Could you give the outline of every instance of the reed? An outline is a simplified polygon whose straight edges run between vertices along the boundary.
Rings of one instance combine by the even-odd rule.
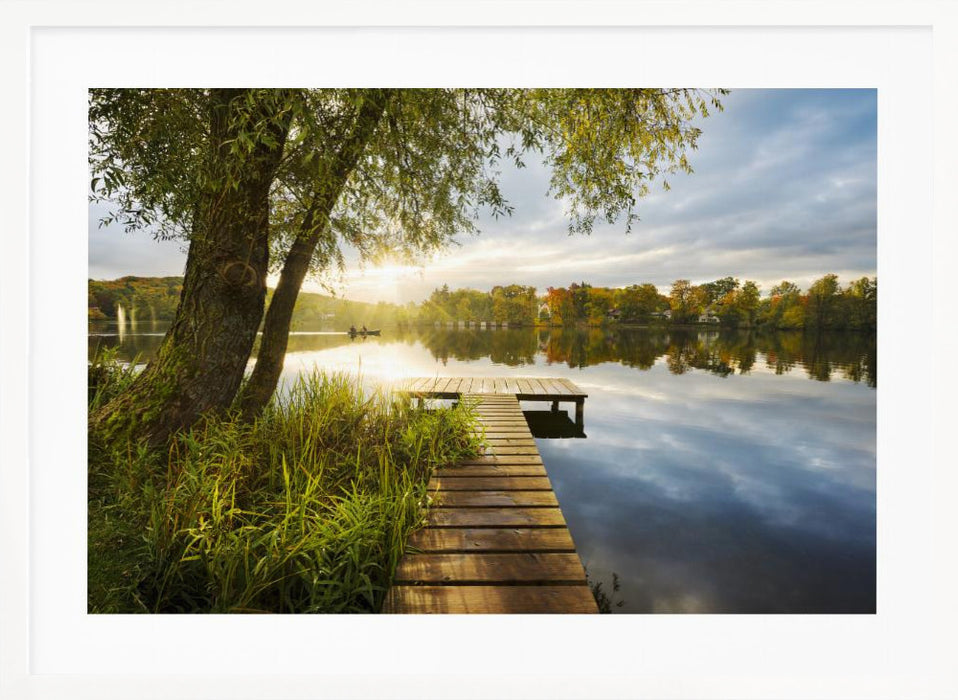
[[[90,612],[378,612],[411,530],[421,525],[428,499],[426,486],[434,469],[477,453],[480,445],[473,433],[474,413],[468,405],[424,411],[405,399],[380,391],[364,397],[354,376],[315,374],[302,376],[289,392],[276,399],[252,425],[233,416],[208,418],[192,430],[176,436],[165,455],[132,445],[124,452],[107,451],[90,438],[89,605]],[[99,398],[112,390],[104,385],[96,392]],[[120,382],[126,375],[110,375]]]

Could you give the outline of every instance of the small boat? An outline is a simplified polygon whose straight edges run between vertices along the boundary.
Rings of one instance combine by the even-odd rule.
[[[362,336],[360,337],[373,336],[380,336],[381,332],[381,329],[373,329],[369,330],[351,330],[348,332],[351,337]]]

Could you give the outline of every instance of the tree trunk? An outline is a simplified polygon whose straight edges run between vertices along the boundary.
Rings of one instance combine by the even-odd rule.
[[[282,96],[276,92],[261,99],[247,90],[211,90],[208,185],[200,185],[181,296],[174,320],[155,357],[130,388],[91,417],[90,429],[106,439],[145,439],[158,446],[174,432],[192,424],[204,413],[229,408],[242,379],[263,312],[268,260],[269,191],[289,129],[289,110],[280,114]],[[258,138],[243,157],[232,151],[231,145],[249,138],[248,127],[253,124]]]
[[[267,311],[261,340],[254,369],[238,404],[245,419],[250,420],[261,412],[275,392],[283,367],[293,310],[318,242],[322,235],[330,235],[328,224],[329,217],[351,173],[378,125],[389,97],[390,90],[372,90],[360,108],[349,136],[340,148],[328,157],[325,167],[325,174],[313,195],[311,205],[305,215],[298,235],[286,257],[280,278]]]

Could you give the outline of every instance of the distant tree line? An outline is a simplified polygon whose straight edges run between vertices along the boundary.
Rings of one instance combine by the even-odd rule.
[[[596,326],[611,322],[649,322],[670,308],[668,298],[660,294],[653,284],[630,285],[624,288],[598,287],[582,282],[572,284],[567,288],[548,288],[545,299],[546,307],[540,310],[539,320],[550,325],[587,325]]]
[[[532,325],[537,318],[539,303],[535,287],[513,284],[505,286],[495,286],[488,292],[471,289],[458,289],[450,292],[448,285],[434,290],[430,296],[418,308],[417,319],[421,322],[438,322],[457,321],[507,323],[511,325]]]
[[[127,276],[116,280],[88,280],[88,319],[93,320],[116,320],[121,307],[127,321],[134,320],[171,321],[180,297],[183,277],[145,277]],[[291,322],[293,331],[302,326],[314,327],[324,323],[345,329],[350,325],[366,325],[370,328],[404,323],[414,319],[417,312],[415,304],[402,306],[386,302],[370,303],[353,301],[315,293],[303,293],[298,296]],[[272,297],[273,289],[267,291],[267,301]]]
[[[432,324],[453,321],[507,323],[511,326],[611,326],[623,324],[654,324],[669,325],[710,324],[729,328],[820,329],[874,330],[877,326],[877,278],[861,277],[842,286],[836,274],[826,274],[804,291],[796,284],[786,280],[772,287],[764,297],[756,282],[728,277],[696,285],[685,279],[675,280],[668,295],[661,294],[651,282],[619,288],[599,287],[581,281],[562,288],[549,287],[541,298],[535,287],[515,284],[494,287],[490,290],[436,288],[421,304],[363,303],[320,294],[302,293],[297,300],[292,319],[293,328],[324,323],[337,327],[364,324],[371,328],[416,323]],[[128,319],[171,320],[179,299],[182,277],[147,278],[130,276],[111,281],[89,280],[89,319],[116,319],[121,306]]]
[[[171,321],[179,301],[182,284],[182,277],[146,277],[126,276],[116,280],[88,280],[88,319],[116,319],[121,307],[127,318]]]
[[[619,288],[594,287],[584,282],[571,284],[568,288],[548,288],[545,303],[538,316],[539,321],[554,326],[583,325],[595,326],[620,323],[713,324],[728,327],[766,327],[780,329],[796,329],[815,328],[873,330],[877,327],[877,278],[862,277],[842,286],[835,274],[827,274],[814,282],[805,293],[794,282],[784,281],[772,287],[764,298],[757,283],[749,280],[742,283],[732,276],[697,285],[686,279],[675,280],[668,295],[660,294],[655,286],[648,283]]]

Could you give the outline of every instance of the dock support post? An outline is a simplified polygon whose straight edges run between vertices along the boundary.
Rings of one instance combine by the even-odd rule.
[[[576,400],[576,410],[575,421],[577,428],[582,429],[584,428],[584,400]]]
[[[557,401],[553,401],[551,405],[551,412],[553,413],[557,413],[559,408],[559,402]]]

